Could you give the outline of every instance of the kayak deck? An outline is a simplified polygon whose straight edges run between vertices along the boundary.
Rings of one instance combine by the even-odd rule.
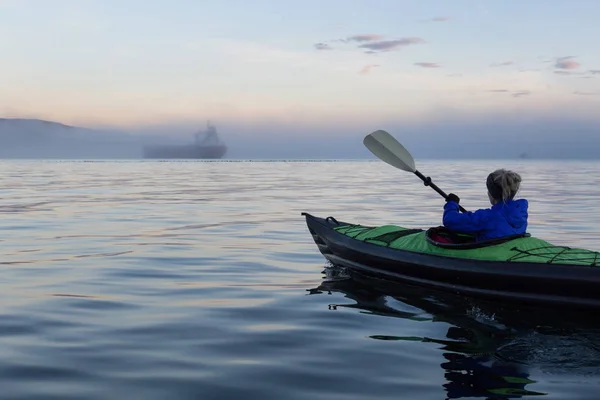
[[[528,262],[535,262],[539,263],[596,266],[600,261],[600,253],[586,249],[572,248],[565,246],[556,246],[546,241],[533,237],[529,234],[522,234],[482,241],[475,241],[471,235],[453,233],[443,227],[434,227],[427,230],[419,229],[409,229],[394,225],[387,225],[376,227],[357,225],[338,224],[332,227],[335,231],[359,240],[391,248],[428,254],[434,254],[452,257],[493,261]],[[333,218],[331,222],[338,223]]]
[[[573,307],[600,308],[600,268],[594,266],[596,261],[589,257],[597,257],[598,253],[580,249],[572,249],[590,252],[584,266],[578,257],[572,264],[567,259],[556,263],[556,256],[543,260],[538,257],[516,257],[505,259],[486,258],[486,247],[459,250],[436,246],[426,240],[424,230],[397,227],[405,233],[392,241],[395,245],[376,243],[339,231],[354,229],[358,232],[359,225],[337,221],[334,217],[320,218],[307,213],[302,213],[315,243],[325,258],[333,264],[388,280],[398,281],[431,287],[460,294],[523,304],[538,304]],[[539,239],[522,237],[509,240],[489,248],[492,254],[498,246],[512,248],[518,241],[535,240],[552,245]],[[420,245],[404,248],[407,240],[419,240]],[[473,251],[479,252],[480,257],[473,257]]]

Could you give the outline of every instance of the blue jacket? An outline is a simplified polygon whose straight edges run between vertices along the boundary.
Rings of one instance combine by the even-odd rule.
[[[482,209],[472,212],[460,213],[458,204],[453,201],[448,201],[444,206],[443,221],[443,225],[450,230],[457,232],[475,235],[475,240],[480,241],[512,235],[526,233],[528,213],[528,201],[525,199],[518,200],[510,200],[506,202],[500,202],[487,209]]]

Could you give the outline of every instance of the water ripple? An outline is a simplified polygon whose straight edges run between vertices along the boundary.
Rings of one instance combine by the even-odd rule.
[[[540,396],[547,398],[582,399],[598,391],[600,371],[599,332],[591,328],[564,328],[528,323],[538,317],[501,316],[495,309],[410,288],[396,288],[393,293],[352,282],[340,272],[332,272],[316,248],[299,213],[304,211],[370,225],[396,223],[411,227],[440,225],[443,200],[415,177],[378,162],[344,161],[315,162],[1,161],[0,166],[0,280],[0,331],[2,394],[8,398],[104,399],[108,398],[179,399],[274,398],[297,399],[381,399],[496,398]],[[468,210],[486,206],[485,179],[490,170],[502,166],[517,169],[524,177],[522,195],[530,200],[530,233],[556,243],[598,249],[600,241],[599,187],[588,184],[600,176],[600,164],[577,162],[423,162],[418,167],[446,191],[457,193]]]

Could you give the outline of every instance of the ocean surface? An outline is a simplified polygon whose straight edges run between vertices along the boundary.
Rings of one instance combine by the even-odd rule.
[[[564,314],[538,324],[510,324],[492,308],[410,287],[384,288],[348,279],[343,270],[330,266],[320,254],[307,229],[301,211],[364,224],[398,224],[410,227],[440,226],[443,199],[415,176],[378,161],[273,162],[45,161],[0,161],[0,399],[297,399],[324,400],[353,399],[502,399],[507,398],[600,399],[600,331],[578,319],[566,328],[560,324]],[[447,193],[455,192],[467,210],[488,206],[485,185],[487,174],[499,166],[514,169],[523,175],[521,196],[530,200],[530,233],[554,243],[600,250],[600,163],[571,161],[443,161],[417,160],[417,168]]]

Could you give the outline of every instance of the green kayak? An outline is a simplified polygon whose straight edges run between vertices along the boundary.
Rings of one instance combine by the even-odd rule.
[[[527,234],[474,243],[472,236],[454,234],[441,227],[425,229],[409,229],[398,225],[368,226],[337,221],[334,217],[321,218],[303,212],[309,230],[320,251],[331,263],[391,280],[397,280],[465,294],[510,301],[568,306],[600,308],[600,252],[590,250],[556,245]]]

